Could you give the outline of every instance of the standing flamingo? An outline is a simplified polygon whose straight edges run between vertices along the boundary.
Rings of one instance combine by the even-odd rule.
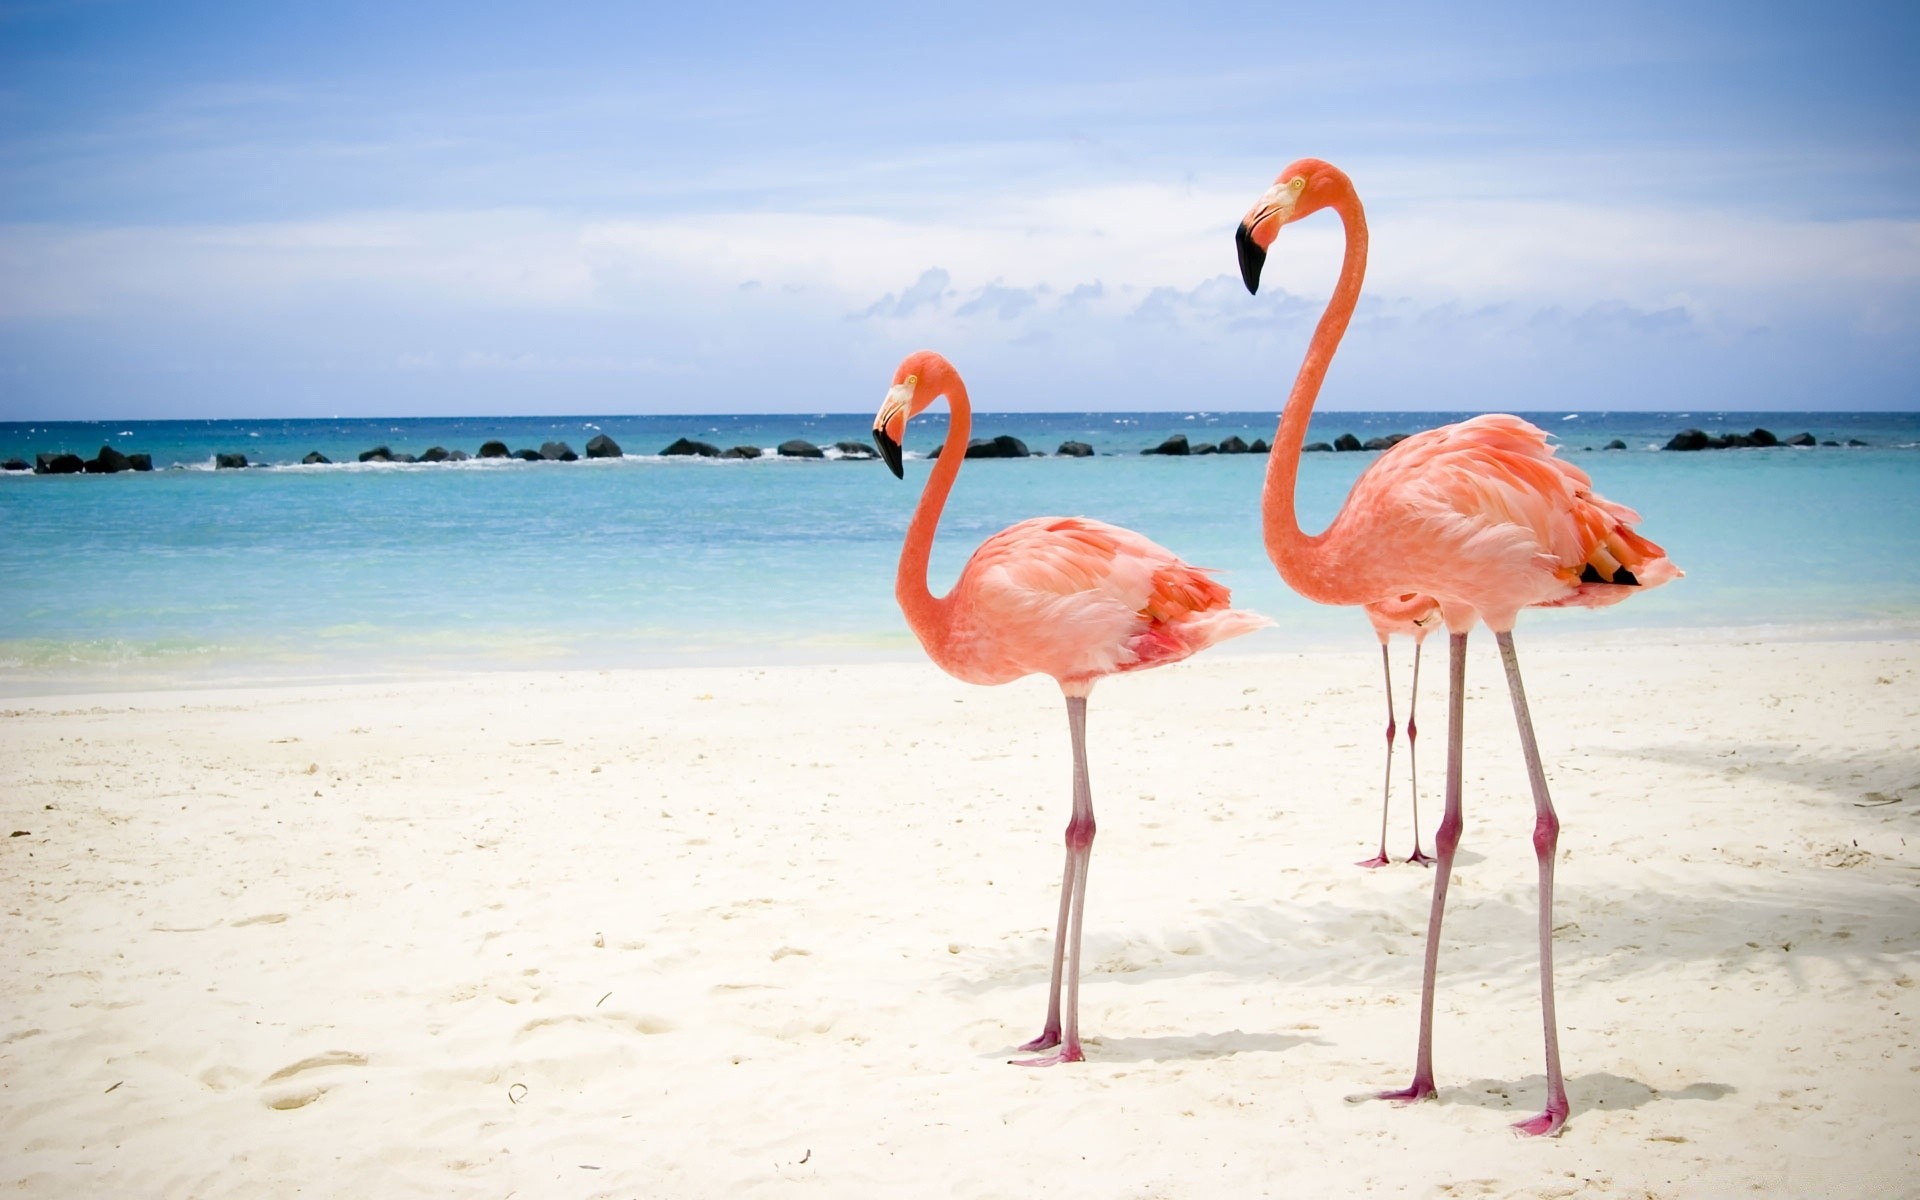
[[[965,386],[954,367],[938,353],[919,351],[903,360],[873,423],[873,438],[893,474],[904,479],[901,450],[907,421],[944,395],[951,411],[948,433],[908,528],[897,571],[895,595],[912,630],[936,665],[963,681],[992,686],[1038,672],[1055,678],[1065,696],[1074,761],[1072,815],[1065,832],[1066,856],[1045,1026],[1022,1051],[1059,1050],[1020,1065],[1042,1066],[1083,1060],[1077,1016],[1082,920],[1088,863],[1095,830],[1085,753],[1085,709],[1090,690],[1103,676],[1175,663],[1217,642],[1271,624],[1257,613],[1229,608],[1229,589],[1136,532],[1081,517],[1042,517],[1019,522],[988,538],[973,554],[947,596],[932,596],[926,581],[934,532],[968,446],[972,415]],[[1063,963],[1066,1001],[1062,1020]]]
[[[1397,729],[1394,709],[1388,641],[1394,635],[1412,636],[1415,646],[1412,678],[1409,691],[1406,735],[1409,761],[1414,847],[1406,862],[1426,865],[1435,861],[1421,850],[1418,819],[1417,730],[1415,715],[1421,649],[1425,638],[1439,619],[1438,603],[1433,598],[1415,593],[1366,604],[1363,609],[1376,632],[1381,648],[1388,717],[1386,732],[1387,748],[1379,850],[1375,856],[1355,864],[1371,869],[1387,865],[1391,860],[1386,847],[1391,786],[1393,750]]]
[[[1404,1103],[1433,1096],[1432,1019],[1439,936],[1451,870],[1462,827],[1461,796],[1465,656],[1468,632],[1478,620],[1492,629],[1501,654],[1536,808],[1533,840],[1538,864],[1540,980],[1548,1097],[1543,1113],[1515,1124],[1525,1135],[1557,1134],[1566,1120],[1568,1104],[1558,1051],[1551,955],[1553,867],[1559,827],[1535,740],[1511,633],[1517,614],[1526,607],[1607,605],[1681,575],[1660,547],[1633,531],[1639,515],[1594,494],[1587,474],[1555,455],[1541,430],[1512,415],[1492,414],[1415,435],[1382,454],[1356,483],[1328,529],[1311,537],[1298,528],[1294,489],[1308,420],[1331,359],[1355,309],[1365,270],[1368,234],[1362,206],[1347,175],[1324,161],[1304,158],[1287,167],[1246,216],[1236,235],[1243,280],[1255,292],[1266,253],[1282,226],[1329,207],[1342,218],[1347,241],[1340,276],[1287,399],[1273,446],[1262,499],[1267,552],[1290,587],[1316,602],[1351,606],[1416,592],[1435,597],[1450,635],[1449,734],[1445,811],[1435,839],[1438,856],[1427,937],[1415,1073],[1410,1087],[1381,1095]]]

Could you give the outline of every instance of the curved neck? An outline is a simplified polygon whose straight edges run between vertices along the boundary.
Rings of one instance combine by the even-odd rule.
[[[896,597],[908,623],[925,646],[945,631],[943,598],[933,597],[926,582],[935,530],[958,473],[970,439],[971,419],[970,403],[963,383],[956,374],[941,389],[949,401],[949,430],[909,524],[896,575]]]
[[[1318,324],[1283,411],[1273,443],[1263,494],[1263,530],[1267,553],[1291,588],[1315,599],[1329,573],[1320,561],[1323,535],[1308,536],[1299,529],[1295,504],[1296,483],[1307,427],[1328,367],[1355,310],[1365,272],[1368,242],[1366,220],[1358,198],[1349,187],[1331,205],[1345,225],[1346,244],[1342,267],[1335,289]]]

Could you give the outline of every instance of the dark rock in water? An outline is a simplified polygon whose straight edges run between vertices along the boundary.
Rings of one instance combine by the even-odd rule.
[[[411,453],[401,453],[392,456],[391,461],[395,463],[406,464],[418,463],[421,460]]]
[[[76,454],[61,452],[40,452],[36,457],[35,474],[62,474],[81,473],[84,469],[84,461]]]
[[[153,470],[151,456],[146,453],[137,453],[127,456],[132,469],[137,472],[149,472]]]
[[[1322,441],[1308,443],[1303,446],[1303,452],[1329,452],[1333,451],[1333,447],[1330,443]]]
[[[719,457],[721,452],[717,447],[707,443],[683,438],[678,439],[660,452],[664,456],[686,456]]]
[[[1270,453],[1270,445],[1263,439],[1256,438],[1248,447],[1248,453],[1253,454],[1266,454]]]
[[[817,446],[803,439],[796,438],[783,441],[777,448],[777,455],[783,457],[824,458],[824,452]]]
[[[728,459],[756,459],[764,454],[763,450],[756,446],[740,445],[732,448],[723,453],[720,457]]]
[[[418,461],[433,463],[445,462],[451,455],[444,447],[434,446],[425,451],[418,457]]]
[[[482,444],[478,451],[478,457],[483,459],[511,457],[511,452],[504,442],[496,440],[491,440]]]
[[[1625,442],[1619,439],[1614,439],[1608,443],[1604,448],[1606,450],[1624,450],[1627,448]]]
[[[600,432],[588,441],[585,448],[586,457],[591,459],[624,457],[621,448],[612,438]]]
[[[302,460],[303,465],[331,465],[331,459],[316,450],[305,455]]]
[[[86,473],[99,474],[115,473],[133,469],[130,461],[127,456],[108,445],[103,445],[95,458],[84,463],[83,469]]]
[[[844,440],[835,443],[835,447],[840,453],[842,459],[860,460],[877,458],[878,454],[873,445],[869,443],[853,440]]]
[[[970,458],[1024,458],[1029,456],[1029,449],[1022,440],[1008,435],[999,435],[989,440],[973,440],[968,446],[965,457]]]
[[[1839,447],[1840,443],[1835,440],[1827,440],[1820,443],[1822,446],[1833,447]]]
[[[1770,431],[1763,428],[1756,428],[1747,436],[1749,444],[1758,447],[1772,447],[1779,445],[1779,439]]]
[[[1383,451],[1391,448],[1410,436],[1401,432],[1368,439],[1361,448],[1368,451]]]
[[[1056,453],[1060,456],[1075,457],[1094,457],[1094,451],[1089,444],[1077,441],[1068,441],[1062,443],[1058,448]]]
[[[1218,444],[1218,452],[1222,454],[1239,454],[1247,452],[1247,443],[1237,435],[1229,435]]]
[[[461,462],[468,461],[471,457],[465,451],[456,449],[450,452],[447,457],[447,461],[456,462]]]
[[[0,463],[0,470],[9,471],[28,471],[32,469],[31,464],[20,458],[10,458]]]
[[[360,453],[358,457],[358,462],[392,462],[395,458],[387,446],[382,445]]]
[[[221,452],[216,454],[215,459],[216,469],[237,469],[246,468],[249,464],[245,454]]]
[[[1169,437],[1156,447],[1143,450],[1141,454],[1149,454],[1183,456],[1191,454],[1191,450],[1186,436],[1182,434],[1177,434]]]
[[[528,462],[539,462],[543,460],[539,451],[528,448],[523,448],[512,453],[511,457]]]
[[[1849,447],[1864,447],[1868,446],[1868,442],[1853,438],[1848,438],[1845,445]]]
[[[1672,451],[1696,451],[1710,448],[1714,442],[1703,431],[1693,427],[1681,431],[1673,436],[1664,448]]]
[[[1192,446],[1190,453],[1196,456],[1203,455],[1212,455],[1218,453],[1218,446],[1213,443],[1199,443]]]
[[[1710,439],[1709,448],[1746,448],[1751,447],[1755,444],[1749,435],[1737,433],[1726,433]]]
[[[1816,439],[1808,432],[1802,432],[1783,440],[1784,445],[1796,447],[1806,447],[1816,445]]]
[[[542,444],[540,451],[540,456],[543,460],[568,462],[577,461],[578,456],[567,443],[550,441]]]
[[[1360,440],[1354,435],[1350,433],[1343,433],[1334,440],[1332,448],[1336,451],[1345,452],[1362,451],[1364,447]]]

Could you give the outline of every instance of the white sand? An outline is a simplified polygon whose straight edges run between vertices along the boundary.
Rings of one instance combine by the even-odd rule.
[[[1529,799],[1491,640],[1478,638],[1470,672],[1465,836],[1441,961],[1437,1101],[1402,1109],[1358,1098],[1409,1079],[1430,872],[1356,869],[1377,832],[1380,708],[1375,653],[1359,630],[1341,651],[1214,658],[1102,685],[1090,706],[1098,834],[1090,878],[1085,1064],[1030,1071],[1005,1062],[1041,1023],[1069,784],[1064,716],[1049,681],[979,690],[914,665],[480,675],[410,682],[12,700],[0,723],[0,811],[8,831],[0,1045],[0,1175],[9,1196],[309,1196],[1895,1196],[1920,1188],[1920,642],[1749,644],[1686,633],[1589,645],[1521,639],[1539,731],[1564,822],[1558,913],[1561,1032],[1574,1113],[1561,1139],[1520,1140],[1506,1126],[1541,1104]],[[1444,643],[1434,643],[1422,705],[1427,827],[1439,817]]]

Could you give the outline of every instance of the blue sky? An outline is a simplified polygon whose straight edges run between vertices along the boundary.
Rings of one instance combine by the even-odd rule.
[[[0,3],[0,418],[867,410],[906,351],[931,346],[956,360],[983,409],[1275,409],[1339,261],[1338,222],[1325,216],[1284,231],[1257,299],[1236,282],[1232,228],[1282,165],[1308,153],[1343,165],[1367,202],[1374,242],[1366,296],[1321,404],[1356,409],[1920,408],[1920,22],[1911,5],[1299,5],[908,6],[97,3]]]

